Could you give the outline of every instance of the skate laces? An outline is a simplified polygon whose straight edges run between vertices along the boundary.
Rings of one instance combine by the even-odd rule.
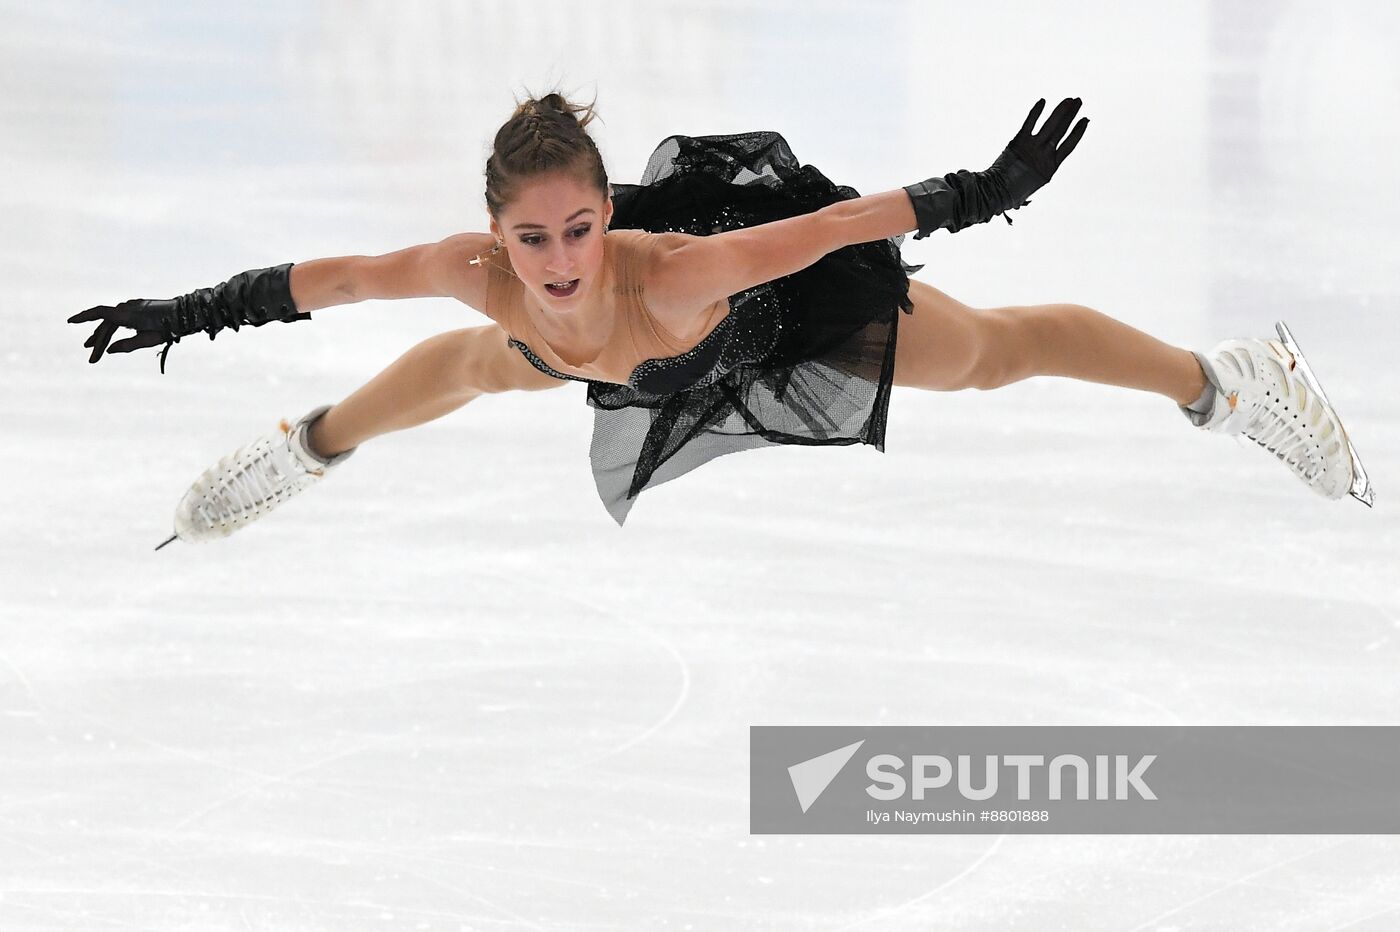
[[[1316,483],[1328,462],[1342,451],[1341,439],[1322,399],[1309,391],[1303,380],[1292,375],[1295,362],[1289,352],[1270,341],[1263,344],[1270,353],[1251,352],[1239,346],[1223,350],[1216,361],[1241,380],[1242,387],[1226,393],[1224,402],[1233,409],[1227,420],[1225,432],[1247,437],[1282,461],[1309,484]]]
[[[300,490],[309,478],[320,477],[321,470],[310,471],[300,462],[285,441],[288,435],[284,421],[284,441],[275,443],[263,438],[219,464],[218,469],[229,472],[227,477],[212,490],[212,494],[193,509],[210,529],[221,523],[239,523],[258,515],[264,508]]]

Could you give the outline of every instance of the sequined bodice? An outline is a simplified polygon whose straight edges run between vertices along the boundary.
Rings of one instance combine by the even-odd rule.
[[[651,394],[662,395],[708,383],[724,373],[715,366],[720,361],[720,352],[729,336],[735,317],[730,313],[708,335],[689,351],[675,356],[650,358],[637,365],[628,378],[627,384],[633,388]],[[549,366],[522,341],[512,337],[508,342],[517,349],[537,368],[555,377],[592,383],[606,381],[562,372]]]

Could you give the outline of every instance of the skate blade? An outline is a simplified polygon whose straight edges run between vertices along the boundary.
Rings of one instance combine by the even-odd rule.
[[[1353,472],[1353,478],[1349,494],[1369,507],[1373,507],[1374,499],[1374,492],[1365,469],[1340,418],[1287,326],[1283,321],[1277,321],[1276,329],[1284,346],[1294,358],[1295,366],[1309,389],[1322,399],[1332,410],[1345,440]]]

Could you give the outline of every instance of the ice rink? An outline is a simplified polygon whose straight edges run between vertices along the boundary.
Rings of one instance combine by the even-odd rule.
[[[1393,361],[1400,341],[1400,12],[1394,4],[1196,0],[1176,4],[836,2],[97,2],[1,3],[0,408],[5,417],[0,655],[0,930],[261,930],[884,929],[1362,932],[1400,928],[1400,838],[1377,835],[751,836],[747,800],[751,724],[1400,725],[1400,379]],[[450,299],[363,303],[318,311],[313,322],[182,340],[160,376],[153,350],[88,362],[73,312],[134,297],[171,297],[251,269],[330,256],[378,254],[486,227],[483,171],[492,136],[520,98],[559,86],[575,100],[598,98],[594,134],[614,182],[634,183],[663,137],[779,130],[800,159],[865,195],[992,162],[1038,98],[1082,97],[1091,126],[1072,158],[1014,219],[903,243],[919,278],[974,306],[1083,303],[1178,345],[1203,350],[1230,336],[1270,337],[1287,320],[1355,441],[1376,488],[1376,508],[1321,499],[1255,446],[1197,432],[1163,397],[1046,377],[989,392],[893,391],[886,447],[780,448],[729,455],[642,495],[621,529],[598,502],[587,458],[593,418],[583,387],[483,397],[445,419],[368,443],[332,480],[226,542],[162,549],[176,501],[200,471],[247,440],[350,392],[424,337],[489,321]]]

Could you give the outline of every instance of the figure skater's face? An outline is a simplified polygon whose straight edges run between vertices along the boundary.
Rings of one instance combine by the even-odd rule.
[[[613,209],[612,199],[565,173],[549,173],[526,182],[512,202],[491,224],[492,233],[504,241],[515,273],[543,307],[563,313],[591,305],[602,269],[604,226],[610,221]],[[547,285],[577,280],[571,291],[558,293]]]

